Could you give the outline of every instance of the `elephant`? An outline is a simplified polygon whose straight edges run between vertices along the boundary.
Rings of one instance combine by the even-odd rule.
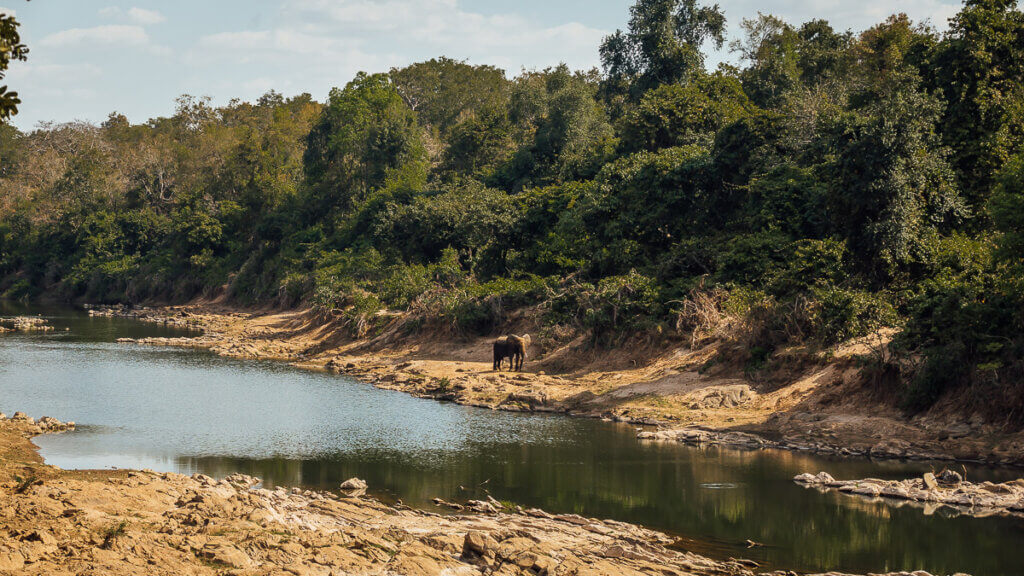
[[[500,337],[494,342],[493,349],[493,370],[500,371],[504,359],[508,358],[510,362],[510,370],[521,371],[526,357],[526,349],[531,343],[531,338],[528,334],[523,336],[509,335]]]

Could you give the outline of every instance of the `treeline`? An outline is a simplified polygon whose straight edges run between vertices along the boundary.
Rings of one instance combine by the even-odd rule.
[[[310,304],[346,319],[357,333],[375,329],[382,310],[407,310],[410,330],[433,323],[466,335],[493,332],[513,310],[529,310],[551,339],[585,333],[598,346],[635,332],[694,333],[727,316],[743,324],[742,348],[752,371],[770,365],[777,351],[794,345],[824,348],[889,327],[903,328],[880,373],[898,372],[897,395],[908,410],[927,408],[949,389],[974,386],[980,397],[1024,403],[1024,17],[1013,0],[969,0],[944,34],[899,14],[857,35],[816,19],[796,27],[768,14],[743,22],[744,37],[730,45],[743,65],[706,70],[701,45],[724,43],[725,17],[718,9],[687,0],[638,0],[626,29],[606,38],[600,47],[602,70],[575,73],[564,66],[507,77],[503,70],[441,58],[380,74],[361,74],[320,104],[307,95],[286,99],[272,91],[254,103],[234,102],[216,109],[206,100],[183,96],[174,115],[134,126],[116,113],[101,125],[46,125],[28,134],[0,124],[0,293],[9,299],[47,295],[95,301],[183,300],[221,292],[240,303]]]

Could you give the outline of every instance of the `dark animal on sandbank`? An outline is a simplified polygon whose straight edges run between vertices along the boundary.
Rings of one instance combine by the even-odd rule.
[[[523,336],[510,335],[500,337],[494,342],[493,351],[493,370],[500,371],[505,358],[509,359],[511,370],[522,371],[523,366],[526,356],[526,349],[531,343],[531,338],[528,334]]]

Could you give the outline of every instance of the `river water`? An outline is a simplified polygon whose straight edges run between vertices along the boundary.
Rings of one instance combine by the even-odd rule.
[[[924,569],[935,574],[970,573],[976,576],[1018,576],[1024,573],[1024,520],[964,517],[950,511],[897,506],[803,488],[790,481],[795,474],[825,470],[840,478],[902,478],[943,467],[940,463],[846,460],[780,451],[750,451],[638,442],[633,427],[586,419],[498,412],[430,401],[378,389],[342,376],[298,370],[279,363],[225,359],[206,352],[116,344],[117,337],[180,336],[183,331],[122,319],[91,317],[73,310],[24,310],[3,304],[0,313],[42,313],[58,329],[52,333],[0,335],[0,410],[77,421],[77,432],[35,438],[47,462],[67,469],[125,467],[222,476],[239,471],[263,478],[265,484],[330,489],[354,475],[367,480],[374,496],[433,510],[432,497],[461,501],[488,495],[528,507],[633,522],[680,536],[682,548],[720,558],[745,557],[770,567],[810,571],[838,570],[856,572]],[[969,480],[1004,480],[1020,476],[1020,471],[967,467]],[[765,546],[746,549],[748,538]]]

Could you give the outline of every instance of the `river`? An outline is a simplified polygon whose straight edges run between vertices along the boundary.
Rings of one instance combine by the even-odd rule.
[[[717,558],[745,557],[768,567],[812,571],[837,570],[855,572],[923,569],[938,575],[965,572],[978,576],[1018,576],[1024,573],[1024,520],[964,517],[945,509],[932,510],[867,501],[855,497],[806,489],[790,481],[796,473],[826,471],[839,478],[902,478],[941,468],[941,463],[850,460],[779,451],[749,451],[639,442],[631,426],[560,416],[505,413],[436,402],[376,388],[345,377],[296,369],[280,363],[233,360],[203,352],[115,343],[118,337],[177,336],[184,331],[124,319],[93,317],[72,309],[26,309],[0,304],[0,314],[41,313],[58,329],[51,333],[0,335],[0,411],[52,416],[80,424],[76,432],[35,438],[47,462],[63,468],[133,468],[220,476],[240,472],[262,477],[265,484],[330,489],[352,476],[366,479],[376,497],[433,510],[432,498],[460,501],[486,496],[559,513],[574,513],[637,523],[682,537],[681,547]],[[1020,476],[1018,471],[967,466],[968,479],[1000,481]],[[747,539],[764,544],[748,550]]]

